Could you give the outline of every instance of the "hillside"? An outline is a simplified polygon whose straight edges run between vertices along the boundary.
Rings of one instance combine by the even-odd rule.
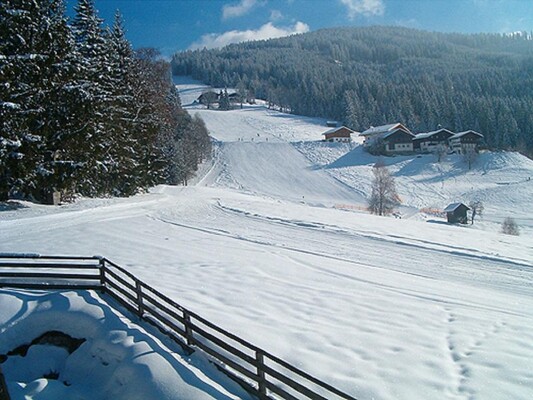
[[[293,201],[301,201],[329,206],[345,206],[355,209],[365,208],[372,181],[372,167],[380,158],[368,154],[357,142],[351,145],[320,142],[322,133],[327,130],[324,119],[285,114],[267,108],[264,104],[248,105],[244,108],[228,111],[206,110],[204,106],[192,103],[206,89],[205,85],[187,78],[174,77],[181,90],[182,102],[191,114],[201,115],[217,142],[219,152],[213,170],[204,183],[233,188],[247,192],[275,197],[282,193]],[[402,203],[402,216],[423,220],[430,220],[434,217],[419,211],[423,209],[442,210],[447,204],[458,201],[467,203],[477,200],[484,202],[485,212],[474,228],[499,231],[502,220],[508,216],[516,218],[524,229],[533,229],[529,199],[533,194],[533,161],[515,152],[482,152],[470,170],[461,156],[449,155],[440,164],[433,155],[383,157],[384,161],[395,178]]]
[[[0,252],[29,252],[45,254],[104,254],[152,286],[225,329],[257,345],[359,399],[403,400],[448,399],[529,400],[533,394],[531,376],[533,303],[531,230],[525,227],[519,237],[500,234],[496,223],[484,222],[485,226],[451,226],[436,217],[426,221],[414,217],[401,219],[378,217],[357,209],[336,209],[335,204],[362,205],[368,171],[375,160],[359,153],[360,147],[331,146],[315,141],[325,129],[324,121],[275,112],[260,104],[226,112],[189,105],[206,87],[189,79],[178,84],[183,102],[190,113],[201,115],[217,140],[214,160],[196,186],[156,186],[147,193],[127,198],[82,199],[57,208],[21,202],[0,207]],[[468,185],[476,190],[494,190],[495,184],[533,171],[527,159],[514,153],[488,154],[487,171],[460,172],[455,160],[447,160],[444,187],[459,193]],[[436,165],[428,159],[390,158],[396,179],[421,183],[402,197],[416,208],[417,192],[423,188],[430,201],[452,194],[440,189],[441,181],[428,179]],[[511,204],[506,197],[497,201],[498,209],[525,210],[533,194],[533,185],[523,185]],[[165,379],[154,372],[154,382]],[[488,209],[483,221],[493,217]],[[19,307],[9,308],[18,315]]]
[[[509,37],[493,34],[464,35],[427,32],[397,27],[368,27],[364,28],[328,29],[279,39],[231,45],[221,49],[189,51],[175,54],[172,61],[173,71],[175,75],[189,75],[211,85],[245,88],[258,98],[264,99],[296,114],[339,119],[358,131],[370,127],[401,120],[413,131],[423,132],[435,129],[438,124],[455,131],[473,129],[484,133],[488,147],[519,150],[530,154],[533,150],[533,94],[528,88],[533,86],[533,43],[528,36]]]

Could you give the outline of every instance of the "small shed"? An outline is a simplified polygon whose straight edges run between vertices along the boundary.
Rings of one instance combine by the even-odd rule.
[[[471,209],[463,203],[452,203],[447,206],[444,210],[447,216],[448,223],[457,223],[468,224],[467,212]]]

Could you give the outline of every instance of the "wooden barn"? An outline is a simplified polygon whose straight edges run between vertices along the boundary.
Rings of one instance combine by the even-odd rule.
[[[324,141],[331,142],[351,142],[351,135],[354,131],[344,126],[339,127],[331,129],[321,134],[325,137]]]
[[[440,146],[445,146],[447,149],[449,145],[449,139],[454,136],[454,133],[446,129],[440,129],[430,132],[417,134],[413,140],[413,146],[415,151],[419,151],[423,153],[429,153],[434,151]]]
[[[447,216],[448,223],[458,223],[467,224],[468,222],[467,212],[471,209],[463,203],[452,203],[447,206],[444,210]]]
[[[377,139],[381,138],[385,134],[397,129],[401,129],[407,132],[411,131],[401,123],[396,123],[374,127],[373,126],[358,135],[364,137],[363,146],[367,147],[371,147]]]
[[[480,133],[476,132],[472,130],[467,130],[469,131],[460,132],[453,135],[449,140],[450,146],[454,152],[458,154],[462,154],[466,153],[470,151],[478,151],[479,143],[483,141],[484,136]]]
[[[415,136],[409,131],[402,128],[397,128],[382,135],[381,138],[385,147],[384,149],[386,153],[409,153],[413,151],[413,139]]]

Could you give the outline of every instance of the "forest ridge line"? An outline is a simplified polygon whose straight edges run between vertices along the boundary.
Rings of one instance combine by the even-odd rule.
[[[416,131],[427,132],[436,129],[439,125],[453,131],[473,130],[483,132],[488,148],[515,150],[532,157],[533,151],[533,91],[533,33],[524,32],[511,35],[491,34],[465,34],[428,32],[408,28],[375,26],[373,27],[327,29],[283,38],[234,44],[221,49],[186,51],[175,54],[171,62],[174,75],[189,75],[212,86],[242,88],[258,98],[264,99],[296,114],[337,119],[354,130],[361,131],[369,127],[400,121]]]

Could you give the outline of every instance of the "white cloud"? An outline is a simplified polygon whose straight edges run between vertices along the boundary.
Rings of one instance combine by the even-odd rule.
[[[270,15],[270,21],[277,21],[283,19],[283,14],[278,10],[271,10]]]
[[[309,31],[309,25],[299,21],[292,26],[284,27],[277,27],[272,24],[272,22],[268,22],[256,30],[235,31],[235,30],[226,32],[219,34],[214,33],[203,35],[200,39],[189,46],[189,49],[200,49],[205,47],[209,49],[223,47],[229,44],[255,40],[262,40],[287,36],[295,34],[304,33]]]
[[[222,17],[225,21],[225,19],[233,18],[242,16],[246,14],[257,4],[257,0],[241,0],[238,4],[228,5],[223,6],[222,13]]]
[[[383,15],[385,7],[383,0],[340,0],[342,4],[346,6],[348,10],[348,17],[351,19],[355,18],[359,14],[364,16]]]

